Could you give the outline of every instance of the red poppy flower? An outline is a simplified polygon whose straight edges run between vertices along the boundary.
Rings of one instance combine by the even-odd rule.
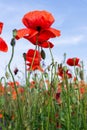
[[[72,75],[69,71],[68,69],[66,72],[68,78],[72,78]]]
[[[0,119],[3,118],[3,114],[0,113]]]
[[[0,96],[4,94],[4,87],[0,82]]]
[[[79,64],[79,60],[81,59],[77,58],[69,58],[66,63],[71,66],[81,66]]]
[[[0,22],[0,35],[2,32],[3,24],[4,23]]]
[[[38,70],[43,72],[43,70],[40,64],[41,63],[35,64],[35,62],[32,66],[31,63],[29,63],[26,65],[30,67],[26,70],[33,70],[31,71]]]
[[[36,63],[40,62],[41,58],[41,53],[40,55],[39,51],[33,49],[29,49],[27,53],[26,54],[26,61],[30,62],[31,63],[33,59],[34,63]]]
[[[63,78],[64,78],[64,75],[68,76],[66,77],[68,78],[72,78],[72,75],[67,68],[66,72],[63,71],[65,70],[61,67],[59,68],[58,69],[58,75]]]
[[[41,57],[41,53],[40,55],[39,51],[31,49],[29,50],[28,51],[26,55],[26,61],[28,62],[27,65],[28,66],[29,66],[28,70],[32,69],[30,70],[36,70],[37,69],[42,71],[42,69],[40,65]]]
[[[46,48],[50,47],[51,49],[53,46],[53,44],[48,41],[51,38],[53,38],[57,36],[60,36],[60,31],[53,28],[51,28],[52,23],[53,25],[54,19],[54,18],[51,13],[50,13],[44,10],[42,11],[35,10],[37,11],[33,11],[26,13],[28,14],[25,14],[22,20],[23,24],[28,28],[22,29],[17,31],[17,35],[16,38],[18,39],[23,37],[30,41],[31,42],[35,45],[37,44],[37,39],[38,41],[38,46],[44,47]],[[38,35],[38,40],[37,38]]]
[[[8,51],[8,47],[5,41],[0,37],[0,51],[7,52]],[[3,24],[4,23],[0,22],[0,35],[2,32]]]
[[[83,94],[87,91],[86,90],[85,87],[80,87],[80,93]]]
[[[8,86],[12,88],[14,88],[14,82],[8,82]],[[20,86],[20,83],[16,81],[16,83],[15,81],[16,86]]]
[[[44,48],[48,48],[48,47],[52,48],[54,46],[51,42],[44,40],[42,40],[38,38],[38,46],[40,46]],[[30,38],[27,36],[25,38],[35,45],[36,45],[36,36],[34,36]]]

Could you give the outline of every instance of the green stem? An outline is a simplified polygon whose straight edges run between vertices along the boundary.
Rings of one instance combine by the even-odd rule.
[[[71,119],[70,106],[70,86],[68,82],[67,76],[65,74],[65,81],[67,92],[66,91],[66,96],[67,108],[67,130],[70,130],[71,126],[71,120],[69,119]]]
[[[49,44],[49,50],[51,55],[52,61],[53,64],[54,62],[54,60],[53,55]]]
[[[20,128],[23,128],[22,127],[23,123],[22,118],[20,106],[19,96],[18,93],[17,88],[13,74],[11,70],[11,66],[10,68],[11,64],[14,54],[14,44],[12,47],[12,52],[10,60],[8,64],[8,69],[11,75],[12,79],[14,83],[15,90],[17,95],[17,99],[18,111],[17,111],[20,118],[19,117],[21,124]],[[21,130],[22,130],[23,129],[21,129]]]
[[[26,53],[24,53],[23,56],[25,64],[25,79],[26,85],[27,87],[29,83],[28,80],[27,73],[26,60]]]
[[[35,47],[35,51],[33,57],[30,68],[30,72],[32,69],[32,67],[34,63],[35,57],[36,56],[37,44]]]

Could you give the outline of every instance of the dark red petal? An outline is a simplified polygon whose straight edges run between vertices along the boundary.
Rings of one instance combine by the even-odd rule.
[[[4,23],[0,22],[0,35],[2,32],[3,24]]]
[[[80,59],[78,58],[69,58],[66,63],[71,66],[75,66],[73,65],[78,66],[78,63]]]
[[[54,34],[51,32],[47,30],[42,30],[44,31],[41,31],[40,35],[39,33],[38,41],[44,41],[48,40],[53,37],[54,37]]]
[[[32,64],[36,64],[40,63],[41,57],[41,53],[40,55],[39,51],[31,49],[27,51],[29,52],[26,53],[26,61],[31,62],[33,61],[34,63]],[[35,55],[35,56],[34,57],[34,55]],[[34,59],[33,60],[33,58],[34,58]]]
[[[35,58],[33,61],[33,57],[26,57],[26,61],[27,61],[31,63],[32,63],[32,61],[35,63],[33,64],[37,64],[41,61],[39,60],[41,59]]]
[[[68,78],[72,78],[72,74],[70,73],[66,73],[68,77]]]
[[[50,42],[49,41],[45,41],[41,43],[38,43],[38,45],[44,48],[53,48],[54,45]]]
[[[34,52],[35,53],[35,57],[41,57],[41,55],[39,51],[33,49],[29,49],[26,55],[26,56],[31,57],[33,57],[34,56]]]
[[[8,51],[8,47],[5,41],[0,37],[0,51],[7,52]]]

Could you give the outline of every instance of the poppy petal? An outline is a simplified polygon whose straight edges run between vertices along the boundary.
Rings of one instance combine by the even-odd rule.
[[[53,48],[54,45],[50,42],[49,41],[45,41],[41,43],[38,43],[38,45],[44,48]]]
[[[71,58],[67,59],[66,63],[71,66],[78,66],[79,60],[81,59],[77,58]]]
[[[38,41],[42,41],[47,40],[51,38],[53,38],[57,36],[60,36],[60,31],[52,28],[47,28],[49,29],[42,30],[40,34],[39,33]]]
[[[21,30],[17,30],[16,38],[17,40],[24,37],[29,36],[31,37],[37,34],[38,32],[36,30],[30,29],[19,29]]]
[[[38,70],[42,72],[43,72],[43,68],[39,65],[33,65],[32,68],[30,67],[26,70],[31,70],[29,69],[34,70]]]
[[[44,29],[47,31],[51,33],[51,38],[58,36],[59,37],[61,35],[60,30],[59,30],[52,28],[47,28],[49,29]]]
[[[24,37],[26,34],[29,34],[29,30],[27,29],[19,29],[21,30],[17,30],[16,34],[16,38],[17,40]]]
[[[0,22],[0,35],[2,32],[3,24],[4,23]]]
[[[49,28],[52,24],[54,22],[54,18],[51,13],[48,12],[44,10],[40,11],[36,10],[35,11],[27,12],[29,13],[25,14],[22,20],[23,24],[28,28],[31,28],[36,29],[38,27],[45,28]]]
[[[41,54],[37,50],[29,49],[28,52],[26,53],[26,61],[31,62],[33,61],[34,62],[34,64],[37,64],[40,63],[40,60],[41,60]],[[34,57],[35,54],[35,57]],[[35,58],[33,59],[33,58]],[[33,60],[34,60],[34,61]]]
[[[8,51],[8,47],[5,41],[0,37],[0,51],[7,52]]]
[[[36,63],[37,65],[40,61],[40,59],[36,58],[33,60],[33,58],[34,57],[26,57],[26,61],[33,63],[32,62],[32,60],[34,63],[33,64]]]
[[[26,55],[26,56],[31,57],[33,57],[34,56],[34,52],[35,54],[35,58],[40,57],[41,58],[40,52],[36,50],[33,49],[29,49]]]

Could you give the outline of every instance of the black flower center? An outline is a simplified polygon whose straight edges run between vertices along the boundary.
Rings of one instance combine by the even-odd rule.
[[[41,30],[41,26],[37,26],[36,29],[39,33]]]

